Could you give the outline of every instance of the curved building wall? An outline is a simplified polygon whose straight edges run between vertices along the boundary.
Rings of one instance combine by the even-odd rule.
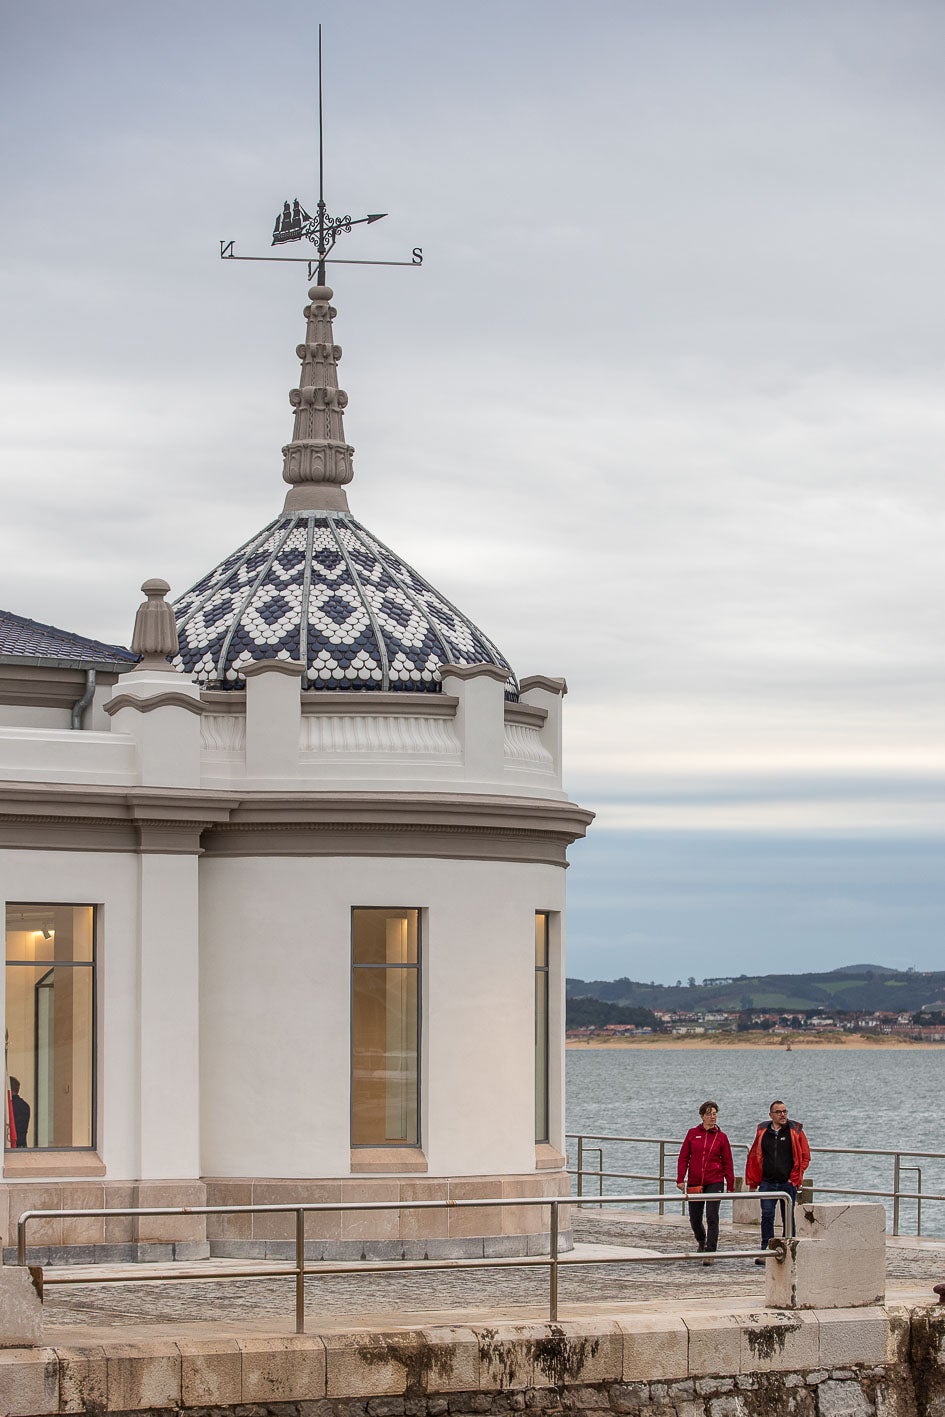
[[[5,903],[90,909],[95,921],[95,1009],[80,1025],[93,1030],[93,1146],[6,1151],[0,1199],[0,1231],[10,1237],[22,1210],[84,1207],[89,1217],[51,1222],[34,1234],[30,1256],[40,1263],[94,1259],[195,1259],[210,1253],[282,1258],[293,1242],[293,1216],[108,1218],[94,1213],[106,1207],[431,1200],[494,1201],[568,1193],[563,1164],[563,907],[567,846],[586,829],[591,815],[567,800],[560,779],[561,680],[525,680],[518,705],[505,701],[503,671],[492,665],[447,667],[443,695],[396,696],[300,703],[297,667],[263,665],[227,710],[176,674],[142,669],[124,676],[109,704],[107,733],[0,727],[0,885]],[[420,921],[419,1135],[406,1145],[351,1146],[352,910],[416,910]],[[523,1253],[547,1244],[547,1211],[506,1205],[468,1209],[331,1214],[308,1217],[309,1255]],[[547,1140],[535,1142],[535,912],[549,916],[549,1124]]]
[[[343,1177],[358,1165],[360,1148],[351,1148],[351,913],[355,907],[394,906],[420,909],[420,1143],[410,1164],[424,1163],[428,1175],[516,1173],[535,1170],[535,912],[551,912],[558,920],[564,905],[564,872],[551,866],[483,861],[366,858],[204,860],[201,864],[201,1170],[206,1176]],[[561,1149],[563,1127],[560,1077],[553,1078],[551,1142]],[[391,1151],[391,1171],[404,1156],[399,1148]],[[559,960],[552,959],[552,978],[560,980]],[[560,953],[560,931],[556,926],[554,950]]]

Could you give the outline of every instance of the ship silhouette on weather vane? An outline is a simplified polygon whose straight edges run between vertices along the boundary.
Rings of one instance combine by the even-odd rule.
[[[372,224],[384,218],[388,213],[376,213],[355,219],[348,215],[333,218],[328,212],[324,196],[323,116],[322,85],[322,37],[320,24],[318,30],[318,122],[319,196],[314,217],[302,206],[298,197],[285,201],[273,228],[271,246],[280,246],[305,239],[315,246],[318,258],[307,261],[310,279],[315,277],[321,285],[325,285],[325,266],[339,234],[350,233],[355,225]],[[236,256],[233,241],[220,240],[220,255],[222,259],[265,261],[296,260],[306,263],[306,258],[286,257]],[[360,265],[421,266],[423,261],[422,247],[414,247],[409,262],[400,261],[343,260],[339,263]]]

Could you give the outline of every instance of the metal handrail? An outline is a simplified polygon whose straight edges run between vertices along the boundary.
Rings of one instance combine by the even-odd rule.
[[[915,1171],[917,1178],[916,1182],[917,1194],[916,1231],[917,1237],[921,1237],[922,1229],[923,1176],[921,1167],[916,1165],[900,1166],[900,1171]],[[929,1199],[939,1199],[935,1195],[929,1195]]]
[[[889,1191],[872,1189],[837,1187],[818,1185],[816,1189],[818,1194],[855,1195],[892,1199],[897,1195],[902,1199],[921,1202],[930,1200],[945,1201],[945,1194],[936,1194],[921,1190],[913,1192],[903,1191]],[[628,1179],[643,1180],[658,1179],[653,1175],[642,1173],[631,1173],[590,1170],[586,1168],[583,1173],[584,1177],[597,1177],[605,1179]],[[748,1199],[755,1193],[748,1189],[731,1193],[741,1199]],[[586,1195],[575,1194],[571,1198],[575,1204],[588,1199]],[[902,1170],[916,1170],[921,1178],[921,1167],[903,1167]],[[597,1191],[592,1198],[595,1202],[600,1197],[601,1193]],[[577,1171],[569,1171],[568,1175],[577,1176]],[[669,1196],[670,1192],[663,1192],[664,1196]],[[668,1181],[671,1177],[663,1177]],[[675,1203],[676,1197],[672,1197]]]
[[[602,1189],[604,1179],[652,1180],[658,1183],[660,1193],[659,1214],[665,1213],[666,1182],[674,1179],[665,1170],[667,1148],[682,1146],[682,1139],[578,1133],[566,1133],[566,1141],[577,1141],[577,1170],[570,1170],[568,1174],[578,1176],[578,1198],[582,1195],[584,1177],[597,1176]],[[923,1191],[921,1167],[902,1166],[902,1158],[945,1161],[945,1153],[900,1148],[896,1149],[848,1148],[819,1146],[811,1148],[811,1155],[841,1155],[894,1158],[893,1190],[889,1191],[851,1187],[815,1186],[818,1194],[870,1197],[893,1200],[893,1236],[900,1235],[900,1200],[913,1200],[917,1201],[917,1235],[921,1235],[922,1202],[945,1201],[945,1196]],[[602,1154],[599,1171],[592,1171],[582,1165],[586,1142],[617,1143],[659,1146],[659,1173],[635,1173],[604,1171]],[[917,1191],[908,1193],[900,1188],[901,1170],[918,1171]],[[743,1143],[730,1143],[732,1150],[748,1152],[751,1146]],[[752,1193],[738,1192],[744,1198]],[[603,1148],[587,1148],[601,1152]]]
[[[905,1157],[916,1157],[924,1159],[945,1159],[945,1152],[941,1153],[904,1148],[890,1149],[841,1148],[835,1147],[811,1146],[811,1154],[835,1154],[872,1156]],[[671,1146],[681,1146],[684,1138],[667,1138],[581,1133],[566,1133],[566,1140],[578,1140],[582,1138],[586,1141],[623,1142],[645,1143],[656,1145],[662,1143]],[[730,1143],[732,1149],[748,1151],[750,1147],[747,1143]]]
[[[173,1216],[292,1213],[295,1217],[295,1262],[287,1266],[209,1273],[191,1269],[142,1274],[129,1282],[169,1283],[193,1280],[295,1278],[295,1332],[305,1332],[304,1283],[306,1276],[523,1267],[546,1267],[549,1271],[549,1323],[558,1321],[558,1277],[561,1266],[674,1262],[678,1260],[705,1260],[701,1251],[606,1256],[559,1256],[559,1207],[574,1205],[574,1197],[542,1197],[453,1200],[293,1203],[277,1203],[254,1205],[110,1208],[94,1211],[100,1217]],[[308,1213],[536,1206],[550,1207],[549,1255],[468,1259],[334,1262],[305,1265],[305,1217]],[[23,1211],[17,1222],[17,1265],[27,1265],[27,1224],[42,1219],[89,1218],[89,1209]],[[769,1248],[713,1252],[712,1260],[751,1259],[786,1261],[786,1240],[772,1240]],[[38,1266],[41,1291],[49,1285],[128,1282],[128,1274],[46,1276]],[[651,1194],[600,1198],[605,1205],[654,1204],[659,1198]],[[764,1192],[764,1199],[787,1202],[790,1206],[790,1230],[793,1234],[794,1199],[788,1192]],[[740,1192],[712,1194],[713,1202],[745,1198]],[[705,1200],[702,1192],[692,1200]]]

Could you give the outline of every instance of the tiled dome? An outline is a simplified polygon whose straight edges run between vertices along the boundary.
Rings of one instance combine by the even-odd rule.
[[[207,687],[242,688],[244,668],[254,661],[272,658],[300,661],[305,667],[302,689],[440,691],[439,665],[492,663],[508,671],[507,695],[517,697],[517,682],[505,658],[475,625],[349,513],[344,486],[353,476],[351,447],[345,442],[342,413],[348,399],[336,382],[341,349],[333,343],[331,289],[317,285],[308,294],[306,342],[296,349],[303,365],[300,386],[289,394],[295,413],[294,440],[284,448],[284,479],[291,485],[283,513],[203,578],[174,604],[181,649],[171,663]]]
[[[505,659],[477,627],[347,512],[323,511],[283,514],[222,563],[175,603],[181,651],[171,662],[207,686],[243,687],[242,670],[252,661],[270,658],[295,659],[305,664],[307,688],[439,691],[439,664],[494,663],[510,671],[507,692],[516,695],[517,683]]]

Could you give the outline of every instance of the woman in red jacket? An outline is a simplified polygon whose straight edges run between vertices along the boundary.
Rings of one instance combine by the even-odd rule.
[[[717,1125],[718,1104],[710,1099],[699,1107],[700,1124],[689,1130],[680,1149],[677,1165],[677,1187],[684,1192],[717,1193],[734,1190],[734,1174],[731,1150],[727,1136]],[[717,1250],[719,1225],[719,1202],[689,1201],[690,1224],[700,1252],[712,1253]],[[703,1264],[711,1264],[711,1259],[704,1259]],[[702,1218],[705,1211],[705,1226]]]

